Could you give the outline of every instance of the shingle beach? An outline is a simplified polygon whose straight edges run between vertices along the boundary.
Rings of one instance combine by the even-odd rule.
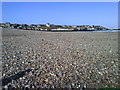
[[[81,85],[87,84],[87,87],[91,88],[96,87],[120,87],[119,81],[118,80],[120,75],[118,73],[118,33],[116,32],[56,32],[34,31],[26,30],[10,29],[3,29],[2,32],[2,82],[3,88],[22,88],[22,89],[27,87],[36,89],[41,88],[79,88],[83,86]]]

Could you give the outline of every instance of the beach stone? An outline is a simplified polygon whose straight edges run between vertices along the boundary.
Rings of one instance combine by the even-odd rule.
[[[86,81],[88,85],[92,83],[93,87],[95,86],[95,87],[99,85],[99,87],[110,87],[112,86],[117,87],[118,85],[118,80],[119,74],[117,73],[118,71],[118,47],[116,44],[118,41],[117,33],[111,33],[109,32],[105,33],[81,32],[47,32],[37,31],[39,32],[26,30],[25,31],[15,30],[9,30],[3,29],[3,48],[2,46],[3,52],[2,56],[3,74],[3,78],[12,77],[16,78],[17,77],[19,78],[12,81],[12,80],[5,86],[6,85],[2,86],[8,88],[9,84],[12,87],[21,87],[22,89],[27,88],[25,89],[30,88],[30,89],[34,87],[35,89],[42,88],[56,88],[60,87],[65,88],[65,87],[70,88],[82,88],[80,87],[87,88],[83,85]],[[23,76],[22,74],[20,78],[16,75],[18,74],[16,73],[23,72]],[[113,83],[115,84],[110,84]]]

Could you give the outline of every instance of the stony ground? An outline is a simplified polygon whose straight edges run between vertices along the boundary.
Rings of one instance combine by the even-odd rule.
[[[94,87],[119,87],[120,85],[118,79],[119,79],[118,68],[118,33],[116,32],[54,32],[28,31],[7,29],[3,29],[2,38],[2,55],[3,79],[3,87],[7,88],[8,87],[22,87],[43,88],[78,88],[85,84],[87,84],[89,88]]]

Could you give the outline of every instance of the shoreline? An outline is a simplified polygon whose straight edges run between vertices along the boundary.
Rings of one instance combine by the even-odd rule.
[[[19,29],[7,28],[1,28],[4,29],[8,29],[19,30],[32,31],[36,31],[49,32],[120,32],[119,28],[118,30],[47,30],[49,31],[45,30],[35,30],[23,29]]]

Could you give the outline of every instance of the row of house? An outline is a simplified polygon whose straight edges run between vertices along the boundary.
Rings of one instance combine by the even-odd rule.
[[[74,25],[76,26],[66,25],[57,25],[46,23],[48,24],[39,24],[37,25],[33,24],[29,25],[25,24],[12,24],[8,22],[4,23],[0,23],[0,27],[5,28],[11,28],[18,29],[33,30],[47,31],[58,30],[107,30],[109,29],[102,26],[98,26],[92,25],[94,26],[86,25],[76,25],[78,26]]]

